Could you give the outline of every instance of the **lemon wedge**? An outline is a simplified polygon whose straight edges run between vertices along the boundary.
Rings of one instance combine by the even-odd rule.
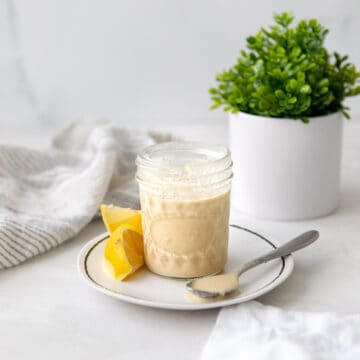
[[[108,232],[111,234],[122,224],[129,224],[135,228],[138,233],[142,234],[141,216],[141,212],[137,210],[127,208],[123,208],[112,205],[101,205],[100,209],[103,221]]]
[[[134,227],[128,224],[124,224],[119,226],[110,236],[105,245],[104,260],[104,266],[107,272],[116,279],[123,280],[141,267],[144,263],[143,239],[141,234],[134,230]]]
[[[110,235],[105,245],[104,258],[104,267],[107,273],[112,277],[119,280],[123,280],[141,267],[144,263],[144,255],[143,236],[140,211],[131,209],[118,207],[111,205],[101,205],[100,209],[104,223]]]

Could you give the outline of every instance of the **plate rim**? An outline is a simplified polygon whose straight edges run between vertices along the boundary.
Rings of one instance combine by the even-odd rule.
[[[282,268],[279,275],[268,284],[250,294],[241,298],[237,297],[209,303],[190,303],[178,304],[153,301],[122,294],[107,288],[95,282],[88,273],[86,266],[87,259],[91,252],[98,244],[106,239],[109,235],[106,231],[88,241],[81,249],[78,255],[77,262],[77,269],[82,278],[94,289],[104,294],[124,302],[130,303],[138,305],[160,309],[192,311],[218,308],[246,302],[257,298],[273,290],[285,281],[291,274],[294,268],[294,259],[292,255],[281,257],[282,261]],[[255,231],[243,226],[231,224],[229,226],[248,232],[256,236],[266,242],[274,248],[278,248],[278,242],[271,240]]]

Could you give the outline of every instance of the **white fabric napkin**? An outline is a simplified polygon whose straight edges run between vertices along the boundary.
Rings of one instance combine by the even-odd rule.
[[[331,313],[312,313],[292,311],[286,311],[275,307],[262,305],[256,301],[221,309],[213,331],[202,353],[202,360],[222,359],[231,360],[327,360],[360,360],[360,314],[350,315]]]
[[[22,147],[0,145],[0,270],[16,265],[34,256],[57,246],[77,234],[96,214],[101,203],[112,203],[127,207],[138,207],[137,188],[134,179],[136,169],[135,160],[137,153],[146,146],[159,142],[170,140],[170,136],[122,129],[111,126],[105,120],[78,121],[64,130],[53,139],[51,146],[43,151],[33,150]]]

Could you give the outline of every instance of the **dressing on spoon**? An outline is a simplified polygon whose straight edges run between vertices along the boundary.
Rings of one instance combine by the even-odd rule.
[[[206,297],[201,297],[196,294],[192,292],[186,292],[184,297],[188,301],[198,303],[204,303],[218,301],[230,296],[231,295],[239,295],[239,285],[238,274],[233,272],[234,273],[227,273],[213,276],[205,277],[197,279],[192,282],[194,288],[198,291],[206,293],[216,293],[216,296]]]

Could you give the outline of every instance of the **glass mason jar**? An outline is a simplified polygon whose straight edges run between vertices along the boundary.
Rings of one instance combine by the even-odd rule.
[[[139,184],[143,226],[144,240],[145,261],[148,267],[152,272],[165,276],[181,278],[190,278],[218,273],[222,270],[227,260],[229,211],[230,205],[230,192],[232,176],[232,162],[229,150],[224,147],[192,142],[170,142],[150,146],[143,150],[137,157],[137,173],[136,178]]]

